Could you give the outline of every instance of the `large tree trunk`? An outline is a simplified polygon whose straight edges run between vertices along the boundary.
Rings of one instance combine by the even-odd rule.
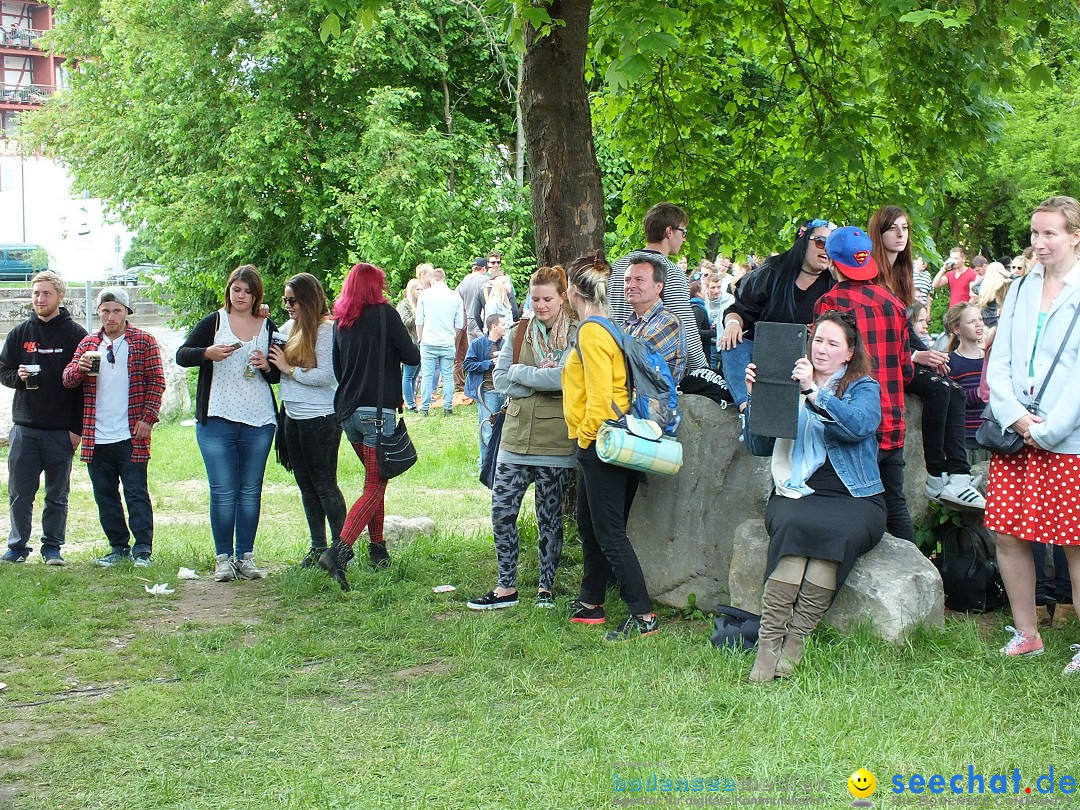
[[[550,17],[564,20],[565,26],[554,26],[549,35],[538,39],[530,26],[526,33],[526,50],[520,100],[523,115],[537,255],[539,265],[567,264],[577,256],[603,248],[604,214],[599,168],[595,155],[588,98],[584,76],[591,0],[554,0],[549,8]]]

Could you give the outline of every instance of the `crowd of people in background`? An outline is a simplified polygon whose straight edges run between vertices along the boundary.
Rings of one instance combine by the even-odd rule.
[[[1070,600],[1080,587],[1080,404],[1071,383],[1080,355],[1080,203],[1055,196],[1032,214],[1030,249],[992,262],[955,245],[937,270],[913,249],[910,217],[897,205],[879,208],[863,229],[809,216],[795,230],[791,247],[760,262],[749,252],[743,264],[723,255],[691,263],[684,251],[690,221],[679,206],[659,202],[643,218],[644,246],[609,264],[600,252],[579,257],[566,266],[539,267],[517,291],[496,250],[477,258],[453,290],[444,269],[421,263],[393,306],[382,269],[361,261],[350,270],[332,307],[319,280],[304,272],[287,279],[281,300],[290,319],[280,329],[267,315],[262,277],[250,264],[229,275],[221,307],[199,320],[175,355],[178,365],[197,368],[196,437],[210,486],[209,518],[217,581],[263,577],[254,557],[265,468],[272,446],[295,476],[311,539],[299,565],[323,567],[345,590],[355,544],[366,531],[371,566],[391,565],[383,534],[385,489],[375,439],[391,435],[403,409],[421,415],[476,404],[478,466],[492,458],[491,526],[498,572],[495,588],[466,602],[471,610],[495,610],[519,605],[520,508],[529,485],[534,485],[540,571],[534,606],[552,609],[563,542],[563,506],[574,475],[584,571],[568,620],[589,626],[606,623],[605,595],[616,584],[628,615],[606,638],[621,641],[659,632],[659,624],[627,526],[640,474],[602,460],[595,445],[601,424],[628,412],[633,389],[621,340],[636,340],[660,355],[683,392],[735,407],[747,451],[770,456],[774,488],[764,513],[770,537],[759,648],[750,680],[761,683],[792,672],[808,638],[860,555],[877,545],[884,532],[914,542],[915,532],[904,494],[904,443],[909,427],[921,433],[929,499],[983,518],[998,537],[998,558],[1016,626],[1002,653],[1010,657],[1043,653],[1034,610],[1049,588],[1044,559],[1053,548],[1055,599]],[[45,563],[62,566],[71,460],[80,443],[110,550],[97,564],[151,564],[153,517],[145,480],[151,436],[164,388],[160,352],[152,338],[127,321],[135,313],[123,288],[106,288],[96,299],[101,329],[87,336],[61,305],[65,284],[47,271],[33,278],[33,315],[9,334],[0,356],[0,382],[16,390],[8,466],[11,526],[4,562],[24,562],[30,553],[32,507],[42,473],[45,478],[42,554]],[[763,322],[808,326],[808,350],[790,372],[800,392],[797,438],[773,439],[752,434],[755,331]],[[350,509],[337,483],[337,456],[342,432],[365,468],[363,491]],[[975,441],[987,404],[1001,423],[1024,441],[1016,454],[986,453]],[[931,328],[934,297],[949,296],[938,336]],[[906,425],[908,393],[922,402],[918,426]],[[987,495],[971,467],[990,456]],[[1080,651],[1065,672],[1080,672]]]

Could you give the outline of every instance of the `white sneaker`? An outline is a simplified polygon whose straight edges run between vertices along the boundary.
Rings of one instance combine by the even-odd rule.
[[[1075,654],[1074,656],[1064,669],[1063,674],[1066,675],[1074,675],[1080,673],[1080,644],[1073,644],[1070,648]]]
[[[232,581],[236,579],[237,573],[232,558],[227,554],[221,554],[216,556],[216,565],[214,575],[215,581],[222,582]]]
[[[926,478],[925,489],[926,495],[933,503],[941,503],[941,495],[948,481],[948,474],[943,474],[939,476],[934,476],[928,474]]]
[[[986,502],[985,498],[972,484],[972,479],[970,475],[962,474],[954,474],[948,476],[946,483],[940,494],[940,501],[964,509],[985,510]]]
[[[252,552],[247,552],[240,558],[235,560],[233,564],[235,571],[235,575],[239,578],[251,580],[256,579],[263,578],[266,574],[256,567]]]

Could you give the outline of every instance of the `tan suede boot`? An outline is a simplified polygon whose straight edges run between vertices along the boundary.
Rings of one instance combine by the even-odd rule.
[[[799,585],[783,582],[771,578],[766,581],[762,599],[762,608],[757,655],[749,677],[749,682],[767,682],[776,678],[776,668],[792,613],[793,605],[799,593]]]
[[[835,591],[804,581],[796,599],[786,635],[774,673],[779,677],[786,677],[790,675],[803,656],[806,641],[832,603]]]

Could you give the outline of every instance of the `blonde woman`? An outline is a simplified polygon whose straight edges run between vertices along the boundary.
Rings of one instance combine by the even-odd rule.
[[[419,294],[423,287],[423,282],[419,279],[412,279],[407,283],[404,299],[398,304],[397,310],[414,344],[419,348],[419,342],[416,330],[416,308]],[[405,407],[413,413],[417,413],[416,400],[416,387],[420,366],[402,364],[402,385]]]
[[[972,303],[980,309],[984,325],[988,330],[996,327],[999,317],[1000,309],[1007,291],[1009,281],[1004,265],[996,261],[988,264],[984,276],[977,289],[973,287]]]
[[[301,562],[302,567],[312,567],[327,548],[327,524],[331,542],[339,540],[346,514],[346,504],[337,482],[337,465],[341,428],[334,415],[334,400],[337,384],[332,364],[333,324],[323,288],[315,276],[302,272],[289,279],[284,288],[283,302],[290,318],[278,331],[288,338],[284,346],[274,345],[270,347],[269,362],[281,372],[280,394],[285,410],[284,430],[290,465],[300,493],[310,533],[310,548]]]

